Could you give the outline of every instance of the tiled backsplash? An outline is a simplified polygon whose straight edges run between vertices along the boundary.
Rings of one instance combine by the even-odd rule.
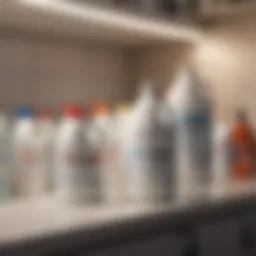
[[[13,37],[2,37],[0,40],[0,81],[1,85],[0,102],[0,107],[11,107],[15,105],[25,103],[37,106],[42,106],[49,105],[53,107],[58,107],[65,103],[72,101],[84,103],[88,103],[94,100],[106,99],[112,101],[121,100],[129,97],[129,81],[131,76],[127,60],[129,54],[122,49],[108,47],[104,47],[91,44],[79,44],[45,39]]]
[[[112,103],[133,98],[136,86],[144,79],[150,80],[163,89],[169,85],[175,69],[177,65],[186,51],[184,45],[175,45],[155,47],[128,48],[113,46],[108,46],[104,44],[95,44],[91,42],[71,41],[45,37],[37,37],[33,35],[25,36],[20,34],[9,36],[0,37],[0,76],[1,80],[0,107],[9,108],[19,104],[27,104],[38,107],[45,106],[49,106],[57,109],[67,102],[77,102],[85,104],[89,103],[95,100],[106,100]]]

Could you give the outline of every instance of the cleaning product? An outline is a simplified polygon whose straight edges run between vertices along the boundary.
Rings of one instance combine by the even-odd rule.
[[[129,105],[122,103],[124,104],[120,104],[116,107],[114,115],[114,119],[116,130],[118,134],[118,136],[123,137],[125,132],[124,131],[125,128],[129,119],[130,109]]]
[[[37,172],[41,174],[41,184],[39,184],[41,188],[42,193],[53,189],[54,184],[53,183],[53,144],[55,133],[55,125],[52,116],[51,112],[47,110],[43,110],[39,112],[36,124],[35,134],[36,138],[35,149],[36,151],[37,159],[35,168]]]
[[[247,112],[241,109],[239,109],[236,114],[235,122],[231,130],[229,141],[230,141],[231,157],[230,162],[231,160],[231,175],[236,179],[241,180],[245,180],[250,178],[255,175],[256,159],[256,147],[255,134],[251,124],[247,115]]]
[[[63,117],[56,135],[55,160],[55,166],[56,170],[55,183],[57,197],[59,197],[64,202],[72,204],[83,204],[91,200],[92,194],[89,177],[87,177],[88,171],[86,167],[86,146],[84,132],[84,114],[82,108],[77,105],[71,105],[64,108]]]
[[[114,125],[115,135],[114,139],[115,161],[115,167],[118,171],[119,177],[119,188],[118,190],[119,194],[118,199],[121,203],[127,196],[125,188],[126,181],[125,180],[125,174],[127,170],[127,167],[125,163],[125,153],[124,155],[125,149],[125,141],[127,134],[127,125],[129,125],[130,108],[129,105],[123,103],[118,105],[115,110],[114,117]]]
[[[152,201],[168,199],[170,195],[170,184],[171,180],[170,175],[171,173],[170,152],[169,148],[170,140],[164,130],[160,118],[160,103],[154,92],[153,88],[150,83],[146,82],[140,88],[139,94],[131,111],[128,124],[127,123],[126,132],[127,136],[125,142],[125,157],[127,166],[126,179],[128,197],[133,201]]]
[[[115,146],[115,140],[117,132],[114,128],[114,121],[110,113],[108,105],[102,102],[100,103],[95,103],[92,108],[93,116],[91,126],[91,138],[94,138],[94,144],[98,150],[97,150],[99,158],[99,166],[101,179],[102,193],[102,197],[104,201],[109,203],[113,203],[118,201],[120,196],[120,170],[116,169],[116,164],[117,154]]]
[[[207,189],[210,181],[211,159],[212,123],[212,112],[211,101],[206,89],[202,86],[200,81],[192,67],[187,67],[181,72],[171,88],[168,99],[175,121],[176,146],[177,170],[176,176],[177,192],[179,196],[203,196],[206,192],[201,192],[203,188]]]
[[[15,155],[16,185],[16,191],[19,196],[33,196],[37,195],[40,189],[41,178],[41,174],[35,170],[36,164],[36,146],[35,127],[34,112],[31,108],[26,106],[23,106],[18,109],[17,117],[17,121],[14,128],[14,151]]]
[[[13,153],[13,148],[11,135],[10,128],[11,128],[7,118],[2,112],[0,115],[0,201],[2,202],[7,201],[10,197],[12,192],[13,186]]]
[[[225,190],[225,183],[228,181],[229,177],[229,153],[230,155],[229,138],[230,128],[228,124],[227,123],[222,121],[223,122],[217,122],[214,128],[213,133],[213,155],[212,168],[213,166],[212,173],[212,185],[213,192],[223,191],[224,188]]]

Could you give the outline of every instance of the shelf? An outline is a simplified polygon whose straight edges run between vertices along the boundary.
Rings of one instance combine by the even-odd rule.
[[[8,0],[1,3],[0,27],[20,29],[27,29],[42,33],[50,33],[56,35],[63,35],[77,37],[94,41],[106,41],[118,43],[124,45],[151,45],[165,43],[169,43],[174,41],[193,42],[200,40],[202,36],[197,27],[180,24],[167,20],[145,17],[112,9],[105,9],[86,3],[71,2],[63,0]]]
[[[117,232],[125,233],[134,232],[136,228],[144,230],[152,225],[162,227],[159,223],[163,220],[168,220],[168,225],[177,224],[177,221],[185,221],[189,219],[194,222],[192,218],[201,219],[203,215],[206,218],[213,219],[215,212],[217,216],[221,210],[230,212],[230,208],[244,210],[249,207],[255,207],[256,195],[255,182],[251,184],[244,183],[246,185],[228,184],[225,185],[225,190],[220,191],[217,189],[208,197],[200,201],[196,200],[185,200],[173,201],[169,203],[155,205],[145,204],[136,205],[130,204],[106,206],[82,207],[65,207],[65,205],[53,197],[38,198],[28,199],[23,201],[11,202],[0,207],[0,253],[2,248],[21,246],[26,247],[28,243],[32,246],[38,243],[44,248],[47,243],[52,247],[54,246],[59,247],[63,246],[63,239],[69,239],[74,236],[80,236],[88,242],[93,241],[99,241],[102,239],[108,239]]]

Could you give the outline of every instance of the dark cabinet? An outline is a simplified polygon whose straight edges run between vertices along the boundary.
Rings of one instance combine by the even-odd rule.
[[[95,253],[91,252],[85,252],[80,254],[79,256],[140,256],[144,255],[149,256],[183,256],[186,249],[188,245],[188,239],[181,237],[177,237],[174,235],[169,235],[165,237],[154,238],[143,241],[137,241],[130,244],[117,246],[113,248],[103,250]]]
[[[200,255],[205,256],[244,256],[244,252],[242,244],[241,235],[241,219],[234,219],[230,220],[220,221],[206,225],[202,225],[202,226],[198,228],[197,236],[198,242],[200,246]]]

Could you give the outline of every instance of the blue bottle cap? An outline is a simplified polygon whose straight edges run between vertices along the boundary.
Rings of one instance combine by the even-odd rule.
[[[17,116],[20,118],[30,118],[34,116],[34,112],[32,108],[27,106],[22,106],[18,108],[17,112]]]

